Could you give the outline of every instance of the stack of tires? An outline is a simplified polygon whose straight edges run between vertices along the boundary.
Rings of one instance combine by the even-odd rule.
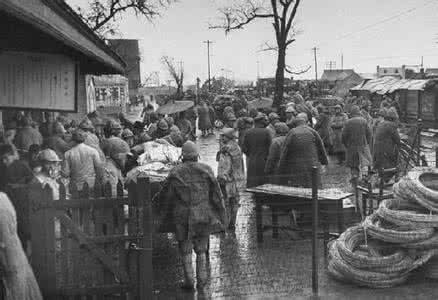
[[[438,169],[430,168],[415,168],[393,186],[394,198],[382,201],[377,211],[368,217],[359,225],[348,229],[336,240],[329,245],[329,274],[337,279],[363,286],[378,288],[390,287],[405,282],[413,270],[425,264],[425,276],[431,278],[438,278]]]

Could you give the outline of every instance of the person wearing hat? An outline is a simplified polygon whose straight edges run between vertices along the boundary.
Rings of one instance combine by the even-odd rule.
[[[231,128],[226,128],[222,130],[220,137],[220,149],[217,155],[218,166],[217,177],[221,187],[225,202],[225,204],[229,218],[228,229],[235,230],[237,213],[239,206],[239,192],[242,188],[244,183],[244,173],[243,156],[240,148],[236,140],[235,130]]]
[[[270,180],[271,183],[275,184],[279,183],[277,176],[277,169],[280,158],[281,150],[283,146],[286,136],[290,129],[284,122],[279,122],[275,124],[276,135],[272,142],[270,147],[268,157],[265,166],[265,173]]]
[[[352,105],[350,113],[350,118],[345,125],[342,132],[342,142],[346,149],[346,165],[350,168],[351,174],[351,184],[355,190],[358,181],[362,176],[363,170],[372,165],[372,159],[370,149],[372,138],[372,132],[365,118],[361,115],[360,108],[356,105]]]
[[[201,101],[201,102],[198,108],[198,126],[202,133],[202,137],[205,137],[211,129],[212,127],[212,123],[210,119],[210,114],[209,109],[205,101]]]
[[[63,126],[60,122],[55,122],[53,127],[53,135],[47,138],[45,144],[47,147],[55,151],[58,156],[62,159],[64,158],[64,153],[70,149],[72,147],[64,140],[64,136],[66,132]]]
[[[85,183],[91,188],[95,187],[96,182],[101,180],[103,173],[103,162],[100,158],[98,151],[92,147],[85,144],[85,136],[82,130],[75,130],[72,135],[72,139],[75,145],[65,153],[65,158],[62,167],[62,175],[70,180],[70,187],[75,187],[78,191],[82,191]]]
[[[238,143],[240,147],[242,147],[243,139],[246,132],[249,129],[253,126],[253,122],[252,118],[249,117],[246,109],[241,109],[238,113],[238,118],[236,121],[236,128],[238,131]],[[251,120],[251,122],[248,121]]]
[[[98,152],[101,160],[103,161],[105,156],[104,155],[102,150],[100,146],[100,142],[98,137],[94,134],[95,130],[95,129],[91,120],[86,117],[81,121],[79,125],[79,129],[83,132],[85,139],[84,145],[85,144],[97,150]]]
[[[20,159],[16,149],[13,145],[7,144],[0,144],[0,171],[2,175],[0,177],[0,190],[5,190],[7,184],[23,184],[28,183],[33,179],[33,174],[28,164],[24,161]]]
[[[342,131],[349,117],[342,111],[342,106],[338,104],[335,107],[335,113],[331,119],[332,137],[332,148],[333,154],[337,156],[339,165],[345,161],[345,148],[342,142]]]
[[[126,128],[122,130],[122,138],[129,146],[131,149],[134,145],[134,136],[133,132],[130,129]]]
[[[194,136],[193,135],[192,123],[186,118],[186,114],[185,112],[181,112],[178,117],[176,124],[179,129],[180,129],[184,142],[190,140],[195,140]]]
[[[29,149],[30,145],[35,144],[42,145],[43,143],[43,138],[39,131],[36,129],[32,127],[32,120],[30,117],[26,116],[22,119],[23,127],[19,129],[14,141],[17,148],[19,150],[27,152]]]
[[[275,138],[276,135],[275,124],[279,122],[280,120],[280,118],[277,113],[273,112],[272,112],[268,114],[269,124],[266,128],[269,130],[272,139]]]
[[[328,108],[324,106],[322,106],[321,112],[318,113],[317,121],[314,127],[315,131],[316,130],[323,141],[325,147],[328,152],[331,153],[332,151],[332,134],[331,119],[328,112]]]
[[[56,181],[60,178],[61,168],[61,164],[62,160],[58,156],[54,150],[50,149],[45,149],[40,151],[37,157],[38,161],[41,166],[40,172],[36,173],[34,178],[33,183],[40,183],[43,189],[47,185],[51,188],[52,192],[53,200],[59,200],[59,183]]]
[[[157,129],[152,137],[154,139],[160,139],[168,135],[169,133],[169,126],[166,120],[164,118],[160,120],[157,125]]]
[[[376,131],[374,138],[373,153],[373,166],[376,171],[380,171],[383,169],[389,169],[397,167],[399,155],[399,151],[401,142],[397,124],[398,120],[398,115],[395,108],[391,107],[386,113],[384,121],[377,126]],[[389,178],[383,178],[388,179],[393,176],[388,175]]]
[[[264,184],[266,181],[264,170],[272,139],[269,130],[265,128],[266,115],[260,113],[254,118],[255,127],[248,130],[245,134],[242,145],[242,152],[246,155],[247,161],[246,160],[247,174],[247,187],[252,187]]]
[[[117,196],[117,185],[121,182],[123,187],[123,182],[124,182],[122,173],[124,166],[120,165],[126,161],[126,157],[127,153],[123,154],[113,153],[110,144],[104,144],[103,149],[102,149],[105,155],[105,160],[103,163],[103,173],[102,182],[105,186],[108,182],[111,187],[111,191],[113,196]]]
[[[184,273],[184,282],[181,288],[194,289],[194,272],[192,262],[192,251],[196,252],[196,265],[197,287],[201,288],[208,282],[207,263],[207,255],[209,235],[219,226],[222,231],[227,223],[225,206],[220,187],[211,167],[203,163],[198,162],[199,154],[199,148],[195,143],[188,141],[182,146],[182,163],[172,168],[161,189],[152,200],[156,207],[160,224],[175,224],[175,235],[179,245],[179,252],[182,258]]]
[[[307,114],[303,113],[300,113],[295,120],[295,127],[289,131],[284,142],[280,156],[277,172],[278,176],[278,180],[281,185],[309,188],[312,186],[312,170],[314,166],[320,167],[328,164],[328,160],[325,148],[319,134],[307,124]],[[321,181],[319,180],[319,186],[321,186]]]
[[[285,112],[286,118],[286,124],[290,127],[288,128],[292,128],[292,125],[295,118],[297,114],[296,110],[295,109],[293,104],[291,105],[287,105]]]

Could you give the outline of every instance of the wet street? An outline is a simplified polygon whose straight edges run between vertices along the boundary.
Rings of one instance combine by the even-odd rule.
[[[311,280],[311,241],[308,235],[296,241],[289,231],[280,230],[278,239],[272,239],[272,230],[264,231],[264,243],[258,244],[256,238],[256,229],[254,203],[250,194],[245,193],[241,195],[241,205],[238,213],[236,234],[226,234],[210,235],[210,283],[204,290],[195,292],[184,292],[179,286],[183,278],[181,262],[178,257],[177,243],[172,234],[154,234],[154,254],[153,258],[155,299],[307,299],[312,298]],[[323,244],[321,239],[319,246],[320,253],[319,270],[319,277],[320,299],[433,299],[438,297],[438,289],[435,282],[426,280],[420,275],[403,286],[394,288],[379,290],[358,287],[337,282],[327,276],[323,254]],[[345,167],[337,165],[336,161],[332,161],[323,176],[323,187],[348,187],[348,171]],[[207,163],[215,170],[217,166],[215,159],[218,148],[217,136],[211,136],[207,138],[197,138],[201,151],[201,161]],[[269,208],[264,208],[264,224],[269,225],[271,219]],[[280,219],[280,223],[288,221]]]

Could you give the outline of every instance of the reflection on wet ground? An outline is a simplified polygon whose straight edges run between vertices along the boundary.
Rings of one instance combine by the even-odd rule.
[[[311,243],[309,239],[294,240],[289,232],[279,231],[279,239],[272,239],[270,231],[265,232],[263,244],[257,244],[256,237],[254,204],[250,194],[244,193],[241,197],[241,206],[238,213],[237,226],[235,234],[226,234],[212,235],[210,239],[210,283],[203,291],[185,292],[178,287],[183,278],[181,262],[178,257],[177,243],[172,234],[155,234],[154,239],[154,275],[155,299],[308,299],[312,297],[311,286]],[[320,299],[436,299],[438,295],[438,289],[435,282],[428,281],[418,276],[402,287],[380,290],[376,290],[358,287],[340,283],[327,277],[323,255],[322,240],[319,245],[320,255],[319,271]],[[323,183],[325,187],[337,186],[348,189],[349,172],[345,167],[337,164],[336,160],[332,159],[323,177]],[[218,146],[217,135],[197,140],[201,150],[201,161],[206,162],[216,171],[217,165],[215,159]],[[270,222],[269,210],[265,208],[266,222]]]

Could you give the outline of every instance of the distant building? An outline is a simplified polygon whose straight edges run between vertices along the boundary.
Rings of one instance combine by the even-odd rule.
[[[359,81],[363,78],[352,69],[334,69],[332,70],[324,70],[320,80],[321,82],[320,84],[321,88],[326,89],[333,89],[336,85],[337,82],[345,80],[347,77],[351,81]]]
[[[406,68],[404,65],[400,67],[385,67],[377,66],[377,77],[379,78],[387,76],[390,76],[401,79],[405,79],[406,77]]]
[[[125,75],[128,79],[129,83],[129,97],[131,98],[137,96],[141,83],[140,66],[141,56],[139,46],[139,41],[135,39],[109,39],[108,41],[109,45],[123,60],[126,64]]]

